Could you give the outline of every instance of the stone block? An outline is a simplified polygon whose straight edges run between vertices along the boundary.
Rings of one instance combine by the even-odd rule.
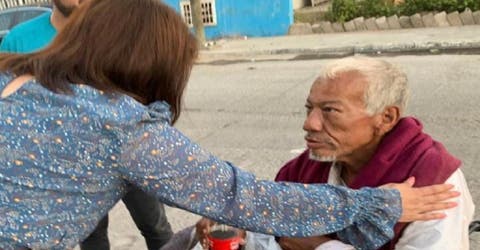
[[[480,24],[480,10],[473,12],[472,15],[476,24]]]
[[[383,17],[380,17],[375,20],[377,27],[381,30],[385,30],[389,29],[389,27],[385,16],[381,16]]]
[[[431,13],[427,13],[429,14],[426,14],[422,16],[422,20],[426,28],[427,27],[437,27],[437,23],[436,22],[433,14]]]
[[[364,20],[364,17],[358,17],[354,19],[353,20],[357,31],[363,31],[367,30]]]
[[[405,16],[400,16],[398,20],[400,24],[401,28],[413,28],[413,26],[411,22],[409,17]]]
[[[445,27],[450,26],[447,20],[447,16],[445,10],[434,15],[434,18],[436,22],[438,27]]]
[[[334,32],[345,32],[344,28],[342,23],[334,22],[336,23],[332,23],[332,27]]]
[[[346,32],[351,32],[356,31],[356,28],[353,20],[347,22],[346,21],[343,25]]]
[[[418,14],[415,14],[411,16],[410,15],[410,20],[414,28],[421,28],[425,27],[425,26],[422,19],[421,15],[417,13]]]
[[[289,28],[288,34],[291,35],[301,35],[312,34],[313,32],[311,24],[307,23],[293,23]]]
[[[332,28],[332,24],[331,23],[327,21],[324,21],[319,23],[320,27],[323,31],[323,33],[332,33],[334,32]]]
[[[312,25],[312,29],[313,33],[323,33],[323,31],[319,23],[314,24]]]
[[[468,8],[467,8],[461,13],[460,14],[460,18],[462,21],[463,25],[474,25],[475,23],[473,18],[472,11]]]
[[[455,11],[448,14],[447,15],[447,19],[451,27],[452,26],[461,26],[463,25],[458,12],[459,11]]]
[[[387,21],[388,25],[390,29],[401,29],[401,26],[398,19],[397,15],[394,15],[389,17],[388,16]]]
[[[375,21],[375,18],[372,17],[365,20],[365,25],[368,31],[369,30],[378,30],[378,29],[377,25]]]

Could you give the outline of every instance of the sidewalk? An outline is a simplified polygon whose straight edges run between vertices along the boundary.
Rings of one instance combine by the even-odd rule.
[[[404,54],[419,53],[436,53],[461,51],[465,53],[480,53],[480,25],[472,25],[470,26],[446,27],[392,30],[321,34],[294,36],[285,36],[258,38],[232,39],[222,39],[206,49],[200,51],[198,63],[210,63],[215,61],[264,60],[276,60],[281,59],[288,60],[302,58],[324,58],[339,57],[357,54],[367,54],[400,53]]]

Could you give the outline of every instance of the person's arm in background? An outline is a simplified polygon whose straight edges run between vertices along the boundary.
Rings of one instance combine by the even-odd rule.
[[[309,185],[286,183],[279,183],[257,180],[254,175],[238,169],[206,152],[166,122],[148,121],[135,127],[135,131],[124,136],[120,141],[126,144],[121,153],[121,166],[117,168],[127,180],[147,191],[154,193],[165,203],[214,219],[219,222],[254,231],[281,236],[296,236],[300,237],[326,234],[340,230],[354,223],[368,223],[370,229],[375,228],[379,231],[378,240],[385,242],[393,235],[392,227],[400,217],[401,203],[408,208],[404,212],[404,217],[410,220],[438,218],[438,215],[427,215],[420,212],[432,209],[451,207],[453,204],[427,205],[439,195],[434,195],[429,198],[422,198],[421,194],[437,191],[439,186],[429,191],[425,189],[411,189],[404,184],[398,186],[404,194],[408,194],[401,199],[397,190],[375,189],[365,188],[357,191],[328,185]],[[444,194],[440,196],[451,197],[452,194]]]
[[[474,210],[474,204],[462,171],[459,169],[448,178],[446,182],[455,185],[455,189],[462,195],[454,200],[458,203],[458,207],[454,209],[446,210],[447,217],[443,220],[421,221],[412,223],[408,225],[394,248],[400,250],[448,250],[452,249],[465,250],[469,250],[469,236],[468,227],[470,222],[473,218]]]
[[[5,35],[0,44],[0,53],[15,53],[16,51],[15,44],[13,40],[12,41],[12,37],[11,33],[9,33]]]

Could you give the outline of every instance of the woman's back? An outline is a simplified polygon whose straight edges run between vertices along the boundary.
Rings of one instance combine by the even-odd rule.
[[[60,239],[65,243],[67,235],[84,235],[93,229],[99,219],[122,197],[125,185],[120,172],[115,170],[119,156],[118,147],[122,136],[118,136],[121,131],[114,131],[125,124],[132,124],[149,115],[146,107],[123,95],[106,95],[99,91],[84,85],[72,85],[74,91],[73,95],[56,94],[46,89],[33,80],[26,83],[14,93],[0,100],[0,156],[0,199],[6,202],[13,201],[15,206],[1,207],[0,225],[11,227],[11,231],[5,228],[0,238],[16,238],[8,233],[19,234],[12,228],[19,228],[27,236],[18,243],[23,244],[30,240],[37,241],[41,238],[53,240]],[[0,74],[0,90],[4,88],[15,77],[10,74]],[[29,223],[30,218],[35,218],[35,223]],[[44,246],[51,246],[51,241]],[[65,244],[58,247],[65,248]]]

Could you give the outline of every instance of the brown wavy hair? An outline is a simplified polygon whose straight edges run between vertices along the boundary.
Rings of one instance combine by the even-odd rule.
[[[162,100],[170,104],[172,113],[172,124],[178,119],[181,109],[183,93],[197,54],[197,42],[181,18],[174,10],[157,0],[86,0],[73,12],[67,24],[48,47],[38,52],[22,55],[4,54],[0,56],[0,70],[12,72],[17,75],[28,74],[34,75],[43,86],[57,93],[71,93],[70,84],[86,84],[108,93],[121,92],[128,94],[144,104]]]

